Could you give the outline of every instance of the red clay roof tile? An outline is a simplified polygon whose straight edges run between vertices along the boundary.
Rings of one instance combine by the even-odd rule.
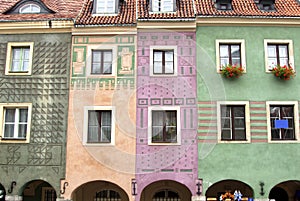
[[[130,26],[135,24],[136,22],[136,0],[126,0],[120,1],[119,10],[118,14],[114,15],[99,15],[92,14],[93,1],[91,0],[86,0],[83,5],[83,8],[78,17],[75,23],[76,26],[102,25],[103,26]]]
[[[300,17],[300,4],[295,0],[275,0],[275,11],[265,11],[259,10],[257,6],[253,0],[232,0],[232,10],[226,11],[217,10],[212,0],[195,0],[195,4],[197,16],[247,16],[252,17],[250,16],[257,17]]]
[[[54,11],[54,13],[44,14],[5,14],[5,10],[6,11],[10,9],[20,1],[21,0],[0,0],[0,21],[17,21],[44,20],[65,19],[75,19],[78,14],[81,8],[83,0],[41,0],[50,10]]]

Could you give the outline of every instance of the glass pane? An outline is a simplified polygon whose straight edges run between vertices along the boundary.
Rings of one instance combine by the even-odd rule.
[[[111,111],[102,111],[101,114],[101,125],[104,126],[111,126]]]
[[[221,108],[221,117],[230,117],[230,107],[228,107],[224,105],[222,105]]]
[[[103,72],[105,74],[111,74],[112,72],[112,67],[111,63],[104,63]]]
[[[241,107],[234,106],[233,109],[233,113],[234,117],[244,117],[245,115],[245,108],[243,106]]]
[[[171,61],[173,64],[173,51],[169,51],[165,52],[165,61]]]
[[[229,58],[221,58],[221,62],[220,60],[221,64],[221,66],[227,66],[225,65],[229,64]]]
[[[152,3],[152,10],[155,12],[159,11],[159,1],[158,0],[154,0]]]
[[[267,50],[268,48],[268,57],[276,57],[276,45],[268,45]]]
[[[238,45],[231,45],[231,53],[232,57],[240,57],[240,46]]]
[[[5,124],[4,127],[4,138],[10,138],[14,137],[14,124]]]
[[[222,118],[221,125],[222,128],[231,128],[231,125],[230,118]]]
[[[236,128],[240,128],[244,129],[245,127],[245,123],[244,119],[236,119],[235,117],[234,124],[235,129]]]
[[[279,113],[280,109],[279,107],[275,107],[271,106],[270,109],[270,116],[273,117],[279,117]]]
[[[15,60],[16,59],[20,60],[21,58],[21,50],[22,52],[21,48],[13,48],[13,57],[11,57]]]
[[[272,68],[276,66],[277,64],[277,59],[275,58],[268,58],[268,66]]]
[[[169,62],[165,62],[165,73],[169,74],[173,74],[174,72],[173,65],[173,61]]]
[[[16,109],[10,109],[6,108],[5,111],[5,122],[8,123],[8,122],[13,123],[15,122],[15,113]]]
[[[246,140],[246,135],[245,130],[236,129],[235,132],[235,140]]]
[[[23,65],[21,70],[24,71],[28,71],[29,67],[29,61],[25,61],[24,60]]]
[[[19,124],[19,129],[18,133],[19,131],[18,136],[20,138],[26,138],[27,124]]]
[[[157,127],[152,127],[152,142],[162,142],[163,140],[163,136],[162,138],[163,134],[163,127],[159,127],[155,126]]]
[[[228,45],[220,45],[220,57],[229,57],[228,49]]]
[[[162,72],[162,62],[154,62],[154,72],[152,73],[157,74],[161,74]]]
[[[20,61],[18,60],[14,60],[16,61],[12,61],[12,66],[11,71],[20,71],[19,67],[20,69]]]
[[[154,52],[154,61],[162,61],[162,52]]]
[[[100,65],[95,63],[96,64],[92,64],[92,72],[90,73],[95,74],[100,74]]]
[[[231,140],[231,130],[222,130],[221,135],[221,139],[224,140]]]
[[[272,140],[277,140],[281,138],[278,136],[280,136],[279,133],[280,133],[280,129],[271,129],[271,134]]]
[[[239,66],[241,65],[241,61],[240,58],[232,58],[232,65],[236,65]]]
[[[293,117],[294,116],[293,112],[294,114],[293,109],[293,107],[291,106],[283,106],[282,109],[282,116],[285,117]]]
[[[103,53],[104,55],[104,62],[111,62],[112,60],[112,53],[108,51],[107,51]]]
[[[287,67],[289,65],[288,58],[281,58],[280,61],[280,65],[282,66],[286,65]]]
[[[101,138],[101,142],[111,142],[111,127],[109,126],[105,126],[101,128],[102,132]]]
[[[101,60],[101,53],[97,51],[93,51],[93,53],[92,58],[93,62],[100,62]]]
[[[99,130],[97,126],[89,126],[88,131],[88,142],[98,142],[98,130]]]
[[[164,125],[164,121],[163,117],[164,117],[163,113],[165,112],[162,111],[152,111],[152,125],[155,126],[162,126]]]
[[[25,60],[29,60],[29,57],[30,53],[29,55],[30,49],[28,48],[24,48],[23,51],[23,59]]]
[[[288,57],[288,49],[287,45],[279,45],[279,57]]]
[[[292,129],[281,129],[282,135],[282,139],[287,140],[294,140],[294,130]]]
[[[28,110],[26,109],[19,109],[20,116],[19,117],[19,122],[26,122],[27,123],[28,114]]]

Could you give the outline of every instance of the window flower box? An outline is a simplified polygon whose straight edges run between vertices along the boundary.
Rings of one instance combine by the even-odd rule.
[[[274,75],[274,76],[279,78],[280,79],[285,80],[289,80],[294,77],[295,77],[295,73],[296,74],[293,68],[289,65],[286,65],[282,66],[278,65],[271,70],[271,71]]]
[[[226,78],[237,78],[243,75],[244,70],[241,66],[228,64],[226,66],[222,66],[220,69],[220,73]]]

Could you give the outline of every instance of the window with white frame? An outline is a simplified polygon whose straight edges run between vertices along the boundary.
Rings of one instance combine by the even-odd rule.
[[[293,141],[297,140],[296,135],[297,134],[299,130],[298,113],[298,105],[297,101],[278,102],[274,102],[270,101],[271,102],[267,102],[268,116],[268,125],[269,141],[274,141],[272,142],[279,141]]]
[[[179,144],[181,139],[180,134],[180,108],[178,107],[149,107],[148,116],[148,133],[149,137],[148,138],[148,143],[151,144],[166,144]]]
[[[244,68],[244,72],[246,69],[246,65],[245,46],[245,41],[243,40],[216,40],[216,58],[217,70],[219,71],[222,67],[231,64],[229,65],[238,66]]]
[[[116,9],[118,6],[118,0],[95,0],[94,2],[93,9],[93,13],[96,14],[112,14],[116,13],[117,10]]]
[[[220,142],[232,141],[241,142],[249,142],[250,140],[250,132],[249,127],[250,123],[249,106],[249,102],[243,101],[231,101],[229,102],[219,102],[218,105],[218,137]]]
[[[27,14],[34,13],[40,13],[41,9],[38,5],[30,3],[28,4],[26,4],[19,9],[19,13],[25,14],[26,12],[26,14],[29,13]]]
[[[150,75],[152,76],[159,75],[157,76],[164,75],[177,75],[177,47],[173,46],[158,47],[152,46],[150,48]]]
[[[8,43],[7,49],[6,66],[5,74],[8,75],[30,75],[31,73],[32,64],[33,50],[33,43],[31,42],[27,42],[23,43]]]
[[[282,66],[289,66],[289,65],[294,68],[294,61],[293,48],[293,44],[292,40],[264,40],[265,51],[265,55],[266,71],[268,72],[272,70],[275,67],[279,65]]]
[[[92,50],[92,59],[91,74],[112,74],[112,50]]]
[[[152,0],[152,12],[175,12],[176,4],[176,0]]]
[[[31,113],[32,107],[31,103],[18,103],[14,104],[0,104],[2,125],[2,131],[1,142],[10,142],[10,140],[14,141],[15,140],[19,140],[24,142],[28,142],[29,140],[30,127],[31,117]]]
[[[115,127],[114,118],[114,107],[96,106],[87,106],[89,107],[85,107],[84,122],[84,141],[83,143],[87,145],[90,144],[114,144]]]
[[[88,47],[87,55],[87,75],[90,76],[114,76],[116,72],[117,64],[117,47],[115,46],[97,45],[93,45]]]

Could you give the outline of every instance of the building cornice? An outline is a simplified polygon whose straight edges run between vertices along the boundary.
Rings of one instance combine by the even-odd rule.
[[[110,35],[127,34],[136,34],[137,32],[137,28],[134,26],[125,26],[121,27],[115,26],[96,26],[94,27],[73,27],[72,31],[72,35],[76,36],[77,35]]]
[[[8,22],[0,22],[0,33],[3,34],[14,34],[39,33],[51,33],[55,32],[60,33],[70,33],[73,26],[74,26],[74,22],[71,20],[49,20],[45,21],[28,21]]]
[[[197,26],[205,25],[216,26],[230,26],[228,25],[237,26],[299,26],[300,24],[300,18],[274,18],[254,17],[215,17],[211,16],[203,17],[205,16],[201,17],[197,17],[196,22]]]
[[[194,31],[196,27],[196,22],[194,21],[159,21],[155,22],[151,21],[145,22],[138,22],[137,24],[137,28],[140,29],[164,29],[181,30],[189,30]]]

